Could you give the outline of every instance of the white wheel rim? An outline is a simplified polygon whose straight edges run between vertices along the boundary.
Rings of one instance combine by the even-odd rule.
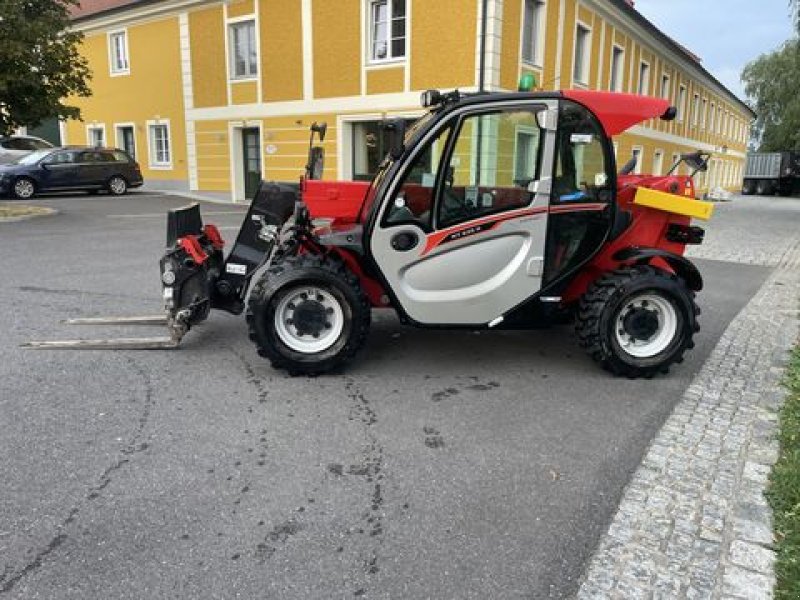
[[[32,196],[34,191],[33,186],[31,182],[27,180],[20,180],[15,183],[15,191],[17,196],[25,198]]]
[[[125,182],[120,178],[114,178],[111,182],[110,189],[116,194],[120,194],[124,193],[125,189]]]
[[[294,288],[289,291],[280,302],[275,313],[275,329],[281,341],[294,351],[306,354],[315,354],[326,350],[335,344],[344,329],[344,312],[338,300],[330,292],[318,287],[311,285]],[[298,307],[309,302],[313,303],[313,310],[324,310],[326,322],[322,330],[315,335],[299,330],[294,318]]]
[[[617,342],[624,352],[635,358],[651,358],[661,353],[670,345],[677,335],[678,327],[678,316],[675,306],[664,297],[652,294],[644,294],[630,299],[620,311],[615,322],[615,334]],[[655,333],[647,339],[637,339],[626,330],[626,318],[632,310],[646,310],[658,319],[658,325]]]

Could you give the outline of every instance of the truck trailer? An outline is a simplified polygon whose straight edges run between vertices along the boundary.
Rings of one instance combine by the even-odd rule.
[[[773,153],[750,153],[747,157],[742,191],[743,195],[757,195],[766,196],[776,194],[780,196],[790,196],[796,191],[800,180],[800,153],[784,152],[777,152]]]

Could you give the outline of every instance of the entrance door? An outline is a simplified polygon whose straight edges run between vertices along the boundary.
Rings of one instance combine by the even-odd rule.
[[[557,110],[557,101],[533,104],[467,109],[431,134],[405,166],[398,184],[388,190],[370,244],[373,256],[406,314],[421,324],[487,325],[539,291],[542,280],[556,132],[541,128],[547,109]]]
[[[134,131],[133,127],[129,126],[123,126],[118,129],[119,140],[121,143],[121,148],[135,160],[136,158],[136,153]]]
[[[261,151],[260,130],[257,128],[247,128],[242,130],[242,147],[245,199],[253,199],[262,177],[261,162]]]

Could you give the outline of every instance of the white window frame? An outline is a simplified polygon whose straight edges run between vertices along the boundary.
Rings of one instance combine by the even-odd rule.
[[[697,128],[699,126],[700,114],[700,94],[696,92],[693,94],[692,111],[692,116],[691,123],[693,128]]]
[[[109,65],[109,71],[111,77],[125,76],[130,75],[130,56],[128,38],[128,30],[124,28],[112,30],[107,33],[107,38]],[[115,40],[121,37],[123,41],[122,46],[124,54],[125,63],[125,67],[119,67],[117,63],[117,57],[116,50],[118,49]]]
[[[649,95],[651,67],[648,61],[641,60],[639,67],[639,74],[638,91],[639,95]]]
[[[622,92],[624,84],[625,52],[625,48],[613,43],[610,58],[609,86],[609,90],[613,92]],[[619,63],[616,73],[618,81],[614,81],[615,69],[615,59],[618,55],[620,64]],[[619,53],[615,55],[615,51],[619,51]]]
[[[118,123],[114,123],[115,141],[115,148],[122,150],[126,150],[122,143],[121,128],[131,128],[133,132],[134,150],[134,160],[138,160],[137,157],[139,153],[139,146],[137,138],[136,125],[134,122],[122,122]]]
[[[671,99],[671,76],[665,73],[662,73],[661,82],[661,87],[659,91],[662,99],[669,100]]]
[[[542,69],[544,64],[546,29],[547,0],[522,0],[522,10],[523,20],[520,44],[521,44],[521,62],[526,65]],[[526,9],[529,2],[535,6],[534,11],[535,24],[533,24],[532,43],[533,56],[526,56],[526,50],[529,50],[525,46],[526,31],[531,24],[526,22],[526,18],[528,14]]]
[[[663,175],[664,169],[664,161],[665,153],[663,149],[658,148],[654,151],[653,162],[653,170],[652,175],[657,176]]]
[[[258,21],[254,15],[245,15],[241,17],[228,19],[226,22],[226,45],[228,76],[229,80],[233,82],[254,81],[258,80],[260,69],[260,45]],[[255,71],[251,73],[249,59],[245,63],[247,72],[241,75],[236,74],[236,54],[234,46],[235,42],[235,37],[232,30],[245,25],[252,25],[254,33],[253,42],[255,46],[256,61],[255,62]]]
[[[724,116],[724,111],[721,103],[717,108],[717,127],[716,132],[718,135],[722,135]]]
[[[520,134],[536,138],[537,134],[540,136],[542,135],[541,131],[534,127],[523,125],[519,125],[515,128],[514,145],[514,168],[513,175],[514,179],[517,179],[519,174],[517,171],[518,164],[517,163],[518,151],[519,153]],[[534,141],[532,151],[535,156],[539,149]],[[537,154],[536,158],[538,163],[539,156]]]
[[[700,126],[703,131],[707,128],[707,124],[708,108],[709,103],[707,98],[701,98],[701,105]]]
[[[573,49],[572,80],[573,86],[584,88],[588,87],[591,73],[592,28],[587,24],[579,20],[576,23],[574,32]],[[576,69],[578,65],[578,34],[582,28],[586,33],[585,44],[583,50],[583,54],[580,58],[581,71],[580,75],[581,79],[576,75]]]
[[[634,170],[634,174],[638,175],[642,174],[643,165],[644,161],[644,147],[640,145],[633,145],[632,148],[632,158],[638,150],[637,162]]]
[[[686,85],[680,84],[678,92],[677,121],[681,123],[685,121],[686,116],[687,102],[687,96],[688,90]]]
[[[148,162],[150,170],[173,170],[173,151],[174,149],[172,141],[170,119],[157,119],[155,120],[148,120],[146,124],[147,131]],[[157,126],[165,126],[167,134],[167,148],[169,161],[165,162],[160,162],[156,160],[157,150],[154,145],[156,141],[153,132],[153,128]]]
[[[708,129],[712,134],[715,130],[716,120],[716,103],[712,101],[710,105],[710,109],[709,118]]]
[[[389,63],[402,63],[406,62],[409,52],[410,20],[410,0],[405,0],[405,31],[403,39],[404,45],[403,56],[393,56],[392,31],[392,18],[394,3],[400,0],[366,0],[367,50],[367,54],[366,61],[368,65],[383,65]],[[375,58],[374,54],[375,40],[375,23],[373,19],[375,5],[386,3],[387,17],[386,27],[387,29],[387,48],[386,57],[382,58]]]
[[[107,145],[106,129],[104,123],[94,123],[86,126],[86,145],[93,148],[100,147],[106,147]],[[93,131],[101,131],[102,142],[100,145],[96,144],[93,139]]]

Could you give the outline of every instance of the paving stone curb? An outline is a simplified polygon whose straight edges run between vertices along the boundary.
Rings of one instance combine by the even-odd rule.
[[[779,456],[777,437],[778,411],[786,395],[779,384],[799,332],[798,309],[800,302],[800,246],[792,243],[763,287],[732,322],[652,444],[627,487],[612,524],[596,550],[577,595],[578,599],[668,599],[755,600],[772,598],[775,578],[771,511],[763,495],[772,466]]]

